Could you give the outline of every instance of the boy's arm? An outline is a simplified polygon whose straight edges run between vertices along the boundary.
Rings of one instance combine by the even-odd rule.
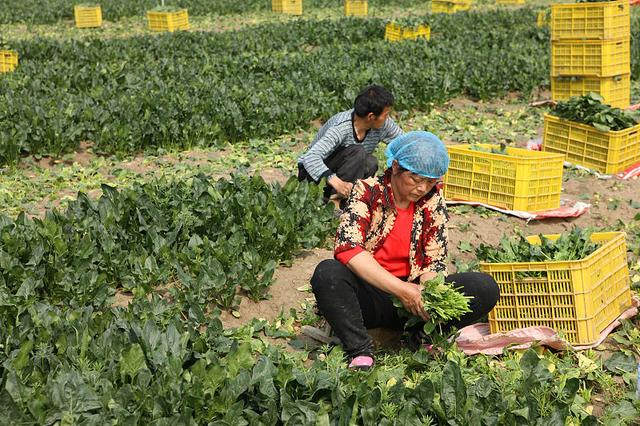
[[[314,144],[309,149],[302,157],[302,163],[305,169],[315,182],[319,182],[321,178],[330,176],[334,172],[329,169],[324,162],[324,159],[334,152],[338,146],[342,143],[339,133],[333,129],[328,129],[322,137]]]

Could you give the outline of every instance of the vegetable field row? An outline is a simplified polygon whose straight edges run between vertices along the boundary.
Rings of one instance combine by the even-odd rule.
[[[427,108],[462,94],[487,99],[513,91],[527,93],[548,82],[548,33],[532,26],[534,11],[517,11],[429,16],[434,35],[430,42],[385,43],[383,39],[384,21],[375,19],[269,24],[228,33],[184,33],[159,37],[151,36],[107,40],[99,39],[61,41],[43,38],[19,42],[14,46],[21,54],[20,70],[0,79],[0,164],[17,162],[21,154],[50,154],[56,156],[75,150],[81,141],[93,141],[95,151],[105,153],[128,153],[160,147],[180,149],[275,135],[294,131],[349,105],[358,89],[372,81],[381,82],[396,94],[398,109]],[[632,55],[634,76],[638,74],[638,55]],[[634,52],[638,49],[638,37],[634,37]],[[479,31],[459,31],[472,26]]]
[[[5,0],[0,11],[0,24],[16,23],[21,22],[39,24],[53,23],[65,19],[73,19],[73,6],[79,2],[72,0]],[[238,14],[259,11],[271,11],[271,0],[236,1],[232,0],[177,0],[170,2],[172,6],[187,8],[191,16],[206,15],[219,15]],[[143,16],[146,11],[151,9],[160,3],[156,0],[111,0],[102,2],[101,6],[105,19],[112,21],[125,17]],[[426,4],[425,0],[369,0],[370,6],[396,6],[400,7],[421,4]],[[304,9],[313,8],[343,7],[343,0],[304,0]]]
[[[59,154],[74,150],[81,141],[93,141],[95,152],[128,153],[155,147],[182,148],[277,135],[291,131],[348,106],[359,89],[372,81],[384,84],[397,96],[397,109],[427,108],[456,96],[465,95],[486,99],[514,91],[527,93],[548,81],[548,34],[531,26],[535,13],[527,11],[430,17],[434,35],[431,42],[386,43],[383,39],[384,21],[375,19],[305,22],[265,25],[231,33],[185,33],[161,37],[149,36],[125,39],[74,41],[64,42],[42,39],[17,43],[14,47],[22,53],[19,71],[0,80],[0,163],[15,163],[21,154]],[[471,26],[479,31],[460,31]]]
[[[265,296],[277,263],[291,259],[301,247],[314,247],[324,242],[332,227],[332,209],[324,207],[317,187],[300,184],[293,178],[282,188],[269,186],[259,177],[251,178],[239,175],[230,180],[214,182],[203,176],[197,176],[184,183],[156,181],[119,191],[103,184],[103,194],[97,202],[82,194],[64,212],[50,211],[44,219],[29,219],[22,213],[15,221],[0,215],[0,293],[4,306],[19,306],[28,301],[46,299],[49,303],[73,306],[100,306],[120,288],[144,294],[160,285],[177,286],[187,294],[190,301],[203,309],[210,302],[227,309],[235,306],[238,288],[255,301]]]

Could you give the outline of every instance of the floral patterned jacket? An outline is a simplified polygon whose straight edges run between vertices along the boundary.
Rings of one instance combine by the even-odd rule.
[[[392,172],[388,170],[383,176],[360,180],[355,184],[337,231],[334,249],[334,255],[357,248],[373,253],[382,246],[393,227],[397,215],[390,181]],[[446,276],[447,239],[448,240],[446,225],[448,218],[445,201],[439,188],[435,187],[416,203],[411,234],[411,243],[409,255],[410,271],[407,281],[414,281],[426,272],[443,272]]]

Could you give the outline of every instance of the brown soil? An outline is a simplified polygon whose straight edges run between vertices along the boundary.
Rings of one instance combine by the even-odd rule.
[[[279,267],[274,275],[275,281],[270,288],[270,299],[256,303],[246,298],[242,298],[238,311],[241,317],[237,318],[228,312],[223,312],[220,319],[225,327],[236,327],[244,324],[253,318],[262,318],[270,321],[275,319],[281,312],[288,313],[291,308],[299,309],[302,302],[309,301],[313,302],[313,295],[308,288],[310,279],[317,264],[321,261],[332,257],[332,251],[325,249],[316,249],[301,253],[294,261],[290,267]]]
[[[78,150],[68,155],[64,159],[45,156],[37,160],[34,159],[34,163],[39,167],[45,169],[51,168],[63,163],[71,165],[71,164],[76,163],[80,164],[84,166],[88,165],[95,156],[92,151],[93,142],[88,141],[84,141],[79,144]],[[26,167],[32,167],[31,165]]]

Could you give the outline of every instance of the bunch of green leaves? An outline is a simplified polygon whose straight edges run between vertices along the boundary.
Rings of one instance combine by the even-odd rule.
[[[440,273],[435,277],[422,283],[422,297],[424,309],[429,315],[429,319],[424,323],[423,330],[428,334],[433,332],[437,325],[446,323],[459,318],[466,313],[470,312],[469,305],[469,301],[470,297],[464,295],[454,287],[455,283],[446,283],[444,275]],[[406,329],[422,322],[421,318],[415,316],[408,312],[404,306],[399,300],[395,299],[394,304],[398,310],[400,316],[408,319],[405,325]]]
[[[498,145],[492,145],[491,148],[486,148],[480,145],[480,144],[472,143],[469,149],[473,151],[476,151],[490,153],[505,155],[509,155],[506,148],[506,144],[505,143],[501,143]]]
[[[541,244],[532,244],[522,235],[512,238],[503,236],[498,247],[480,244],[476,250],[476,256],[481,261],[492,263],[539,262],[576,260],[583,259],[599,248],[597,244],[591,241],[592,230],[575,227],[569,232],[563,234],[556,240],[550,239],[541,234],[539,236]]]
[[[158,5],[149,10],[151,10],[155,12],[177,12],[183,9],[179,7],[172,5]]]
[[[590,125],[603,132],[623,130],[640,124],[640,111],[629,111],[611,107],[603,103],[603,98],[595,93],[591,92],[582,96],[573,97],[565,101],[559,101],[552,111],[552,114],[561,118]]]
[[[385,21],[387,23],[391,23],[401,26],[399,27],[415,29],[419,26],[424,25],[430,26],[430,16],[418,16],[412,15]]]

